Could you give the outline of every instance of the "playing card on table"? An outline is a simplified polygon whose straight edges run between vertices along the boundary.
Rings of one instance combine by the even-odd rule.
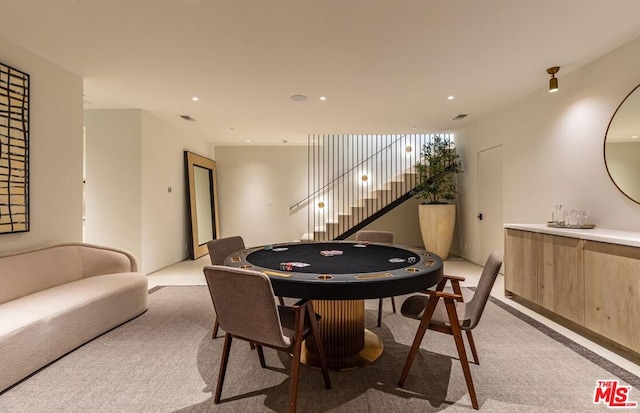
[[[329,256],[342,255],[343,253],[343,251],[337,250],[324,250],[319,253],[323,256],[327,256],[328,258]]]
[[[310,264],[302,262],[291,262],[290,264],[295,267],[297,267],[301,268],[310,266]]]

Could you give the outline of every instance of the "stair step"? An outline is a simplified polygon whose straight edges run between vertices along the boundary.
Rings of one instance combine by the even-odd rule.
[[[414,188],[417,182],[417,174],[415,173],[406,173],[404,174],[403,175],[403,180],[407,186],[411,186],[409,187]]]
[[[336,238],[339,234],[340,236],[339,229],[339,224],[336,222],[326,223],[327,233],[327,238],[331,240]]]
[[[324,241],[328,240],[326,231],[314,231],[313,238],[314,241]]]

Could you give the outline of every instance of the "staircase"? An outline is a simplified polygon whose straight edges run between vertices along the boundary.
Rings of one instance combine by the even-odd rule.
[[[420,148],[436,135],[430,134],[415,135],[309,135],[308,140],[308,172],[309,196],[290,207],[290,212],[295,213],[306,207],[308,219],[308,229],[301,239],[305,240],[324,241],[346,238],[353,234],[411,197],[411,192],[419,181],[413,167],[420,157]]]
[[[410,191],[416,186],[416,174],[413,172],[407,172],[395,177],[392,180],[384,184],[382,188],[370,192],[364,197],[359,199],[356,205],[350,206],[346,212],[337,214],[337,221],[329,221],[325,222],[324,226],[317,227],[314,231],[312,240],[323,241],[337,239],[345,239],[385,213],[392,208],[387,208],[392,205],[396,206],[411,197]],[[402,198],[402,202],[394,203]]]

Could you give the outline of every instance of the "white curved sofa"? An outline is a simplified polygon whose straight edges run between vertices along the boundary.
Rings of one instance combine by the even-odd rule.
[[[147,276],[137,272],[136,259],[127,252],[110,248],[80,243],[69,243],[0,257],[0,392],[65,354],[105,332],[143,313],[147,308],[148,289]]]

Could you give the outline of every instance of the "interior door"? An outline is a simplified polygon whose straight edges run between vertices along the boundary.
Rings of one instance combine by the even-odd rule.
[[[502,156],[502,145],[494,147],[478,152],[478,201],[477,199],[478,210],[477,217],[479,226],[480,244],[478,262],[484,263],[489,254],[496,249],[500,255],[504,255],[503,211],[502,209],[503,195]]]

